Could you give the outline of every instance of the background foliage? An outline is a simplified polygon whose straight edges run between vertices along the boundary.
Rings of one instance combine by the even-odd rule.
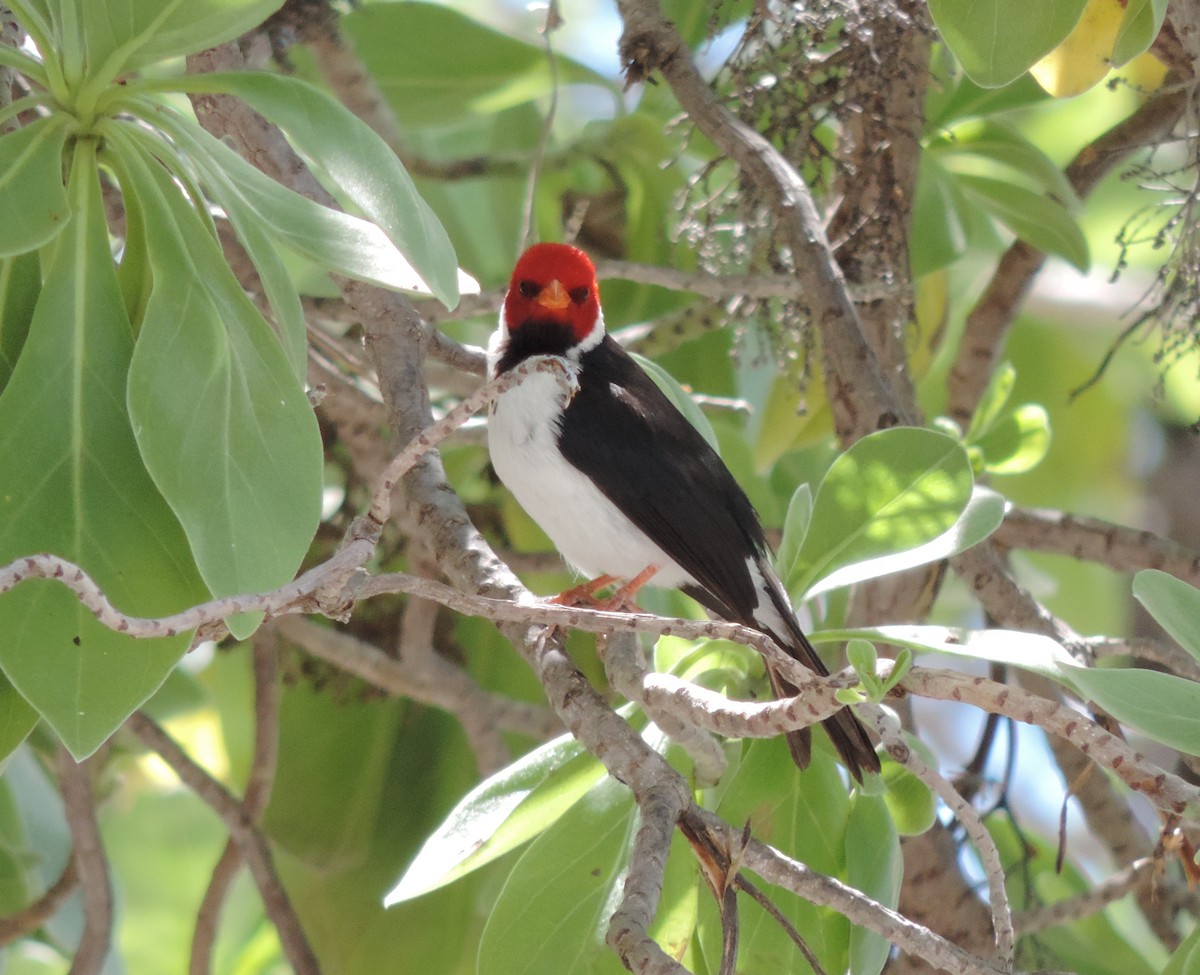
[[[844,699],[878,702],[903,675],[876,675],[876,653],[998,677],[1023,672],[1106,708],[1167,769],[1197,753],[1198,579],[1155,571],[1200,549],[1190,492],[1195,462],[1193,143],[1171,137],[1194,79],[1181,24],[1166,0],[1019,2],[664,4],[722,103],[765,136],[812,186],[851,292],[868,326],[892,313],[890,376],[928,422],[846,441],[791,248],[772,204],[682,113],[669,84],[625,85],[617,41],[630,9],[581,2],[543,13],[476,3],[368,2],[343,9],[274,0],[10,0],[0,64],[0,563],[47,551],[81,565],[124,614],[161,617],[214,598],[273,589],[335,552],[388,458],[391,390],[375,368],[365,286],[405,291],[424,317],[425,381],[437,416],[474,388],[501,291],[524,236],[576,240],[598,259],[608,327],[641,354],[720,449],[778,543],[780,571],[831,652],[845,639],[861,682]],[[560,727],[528,665],[493,624],[414,597],[365,598],[341,624],[235,613],[227,628],[136,640],[103,624],[60,583],[33,579],[0,596],[0,902],[4,973],[180,971],[281,972],[297,966],[294,944],[247,871],[217,867],[231,830],[150,736],[156,721],[258,821],[313,958],[323,972],[619,972],[604,939],[638,821],[634,797]],[[939,929],[940,893],[903,888],[924,861],[918,838],[949,840],[934,859],[966,894],[984,871],[926,785],[890,760],[880,781],[851,792],[827,750],[798,776],[779,740],[725,742],[716,783],[634,706],[622,712],[694,787],[698,803],[809,865]],[[1115,783],[1104,807],[1032,727],[998,736],[979,710],[919,700],[902,709],[914,746],[984,811],[1018,912],[1081,895],[1155,850],[1160,825],[1149,805]],[[1161,875],[1101,912],[1021,937],[1016,966],[1094,973],[1183,971],[1195,946],[1195,899],[1160,844]],[[946,561],[990,537],[1008,552],[1013,575],[1070,632],[1124,639],[1147,631],[1140,604],[1178,644],[1146,655],[1169,673],[1084,666],[1042,635],[990,632],[969,580],[942,573]],[[476,421],[441,446],[449,480],[483,534],[538,593],[569,584],[543,536],[494,481]],[[691,972],[719,971],[723,919],[681,835],[675,835],[652,936]],[[827,972],[878,973],[889,957],[886,940],[786,890],[772,895]],[[655,668],[744,700],[763,691],[759,657],[727,641],[664,637],[652,646]],[[1145,536],[1137,555],[1085,555],[1055,519],[1031,542],[1007,502],[1150,528],[1190,549]],[[409,509],[385,529],[370,569],[446,576],[447,546]],[[813,971],[769,913],[743,897],[739,971]],[[315,179],[266,157],[241,157],[229,97],[281,128]],[[83,760],[110,878],[87,874],[69,784]],[[1009,315],[993,358],[963,379],[979,323],[1000,301]],[[112,885],[112,947],[85,958],[99,907],[74,888]],[[872,610],[873,580],[902,570],[923,572],[923,592]],[[571,657],[598,687],[607,681],[590,636],[571,634]],[[913,111],[893,117],[873,103],[880,71]],[[653,593],[646,609],[693,618],[697,608],[677,593]],[[1114,808],[1135,837],[1124,847],[1102,820]],[[1110,663],[1130,665],[1138,648],[1120,641]]]

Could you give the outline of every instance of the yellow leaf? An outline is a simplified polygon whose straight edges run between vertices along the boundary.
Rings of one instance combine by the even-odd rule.
[[[1124,19],[1126,4],[1120,0],[1089,0],[1078,24],[1061,44],[1031,68],[1031,72],[1039,83],[1050,95],[1060,98],[1072,97],[1088,90],[1104,78],[1111,68],[1110,60],[1119,29]]]

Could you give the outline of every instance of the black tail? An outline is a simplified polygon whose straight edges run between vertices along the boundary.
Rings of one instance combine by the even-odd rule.
[[[862,723],[847,707],[824,721],[822,725],[850,773],[857,781],[862,782],[864,772],[881,772],[880,761]],[[771,634],[782,647],[820,676],[827,676],[829,672],[807,639],[797,628],[800,638],[797,646],[789,645],[776,634]],[[787,733],[787,740],[795,764],[801,769],[806,768],[811,759],[811,729],[805,728]],[[767,667],[775,695],[780,698],[795,696],[799,692],[796,687],[780,675],[768,663]]]
[[[736,611],[711,593],[697,586],[684,587],[684,591],[720,616],[767,633],[784,650],[819,676],[829,676],[829,671],[798,623],[782,586],[771,573],[769,586],[776,614],[784,619],[787,633],[777,634],[756,620]],[[881,772],[880,761],[862,723],[847,707],[821,723],[851,775],[860,783],[865,772]],[[787,741],[795,764],[802,770],[811,762],[811,728],[805,728],[787,733]],[[779,698],[794,697],[799,690],[775,671],[768,661],[767,669],[775,695]],[[764,564],[764,573],[771,572]]]

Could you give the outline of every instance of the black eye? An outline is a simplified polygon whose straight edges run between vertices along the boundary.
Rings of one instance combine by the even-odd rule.
[[[533,281],[526,280],[519,282],[519,289],[522,295],[531,299],[536,298],[543,289],[540,285]]]
[[[590,294],[590,289],[586,285],[572,289],[569,293],[570,300],[577,304],[582,304],[587,301]]]

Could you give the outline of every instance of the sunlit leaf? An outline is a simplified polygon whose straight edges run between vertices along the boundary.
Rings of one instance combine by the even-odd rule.
[[[973,477],[965,450],[955,438],[928,429],[900,427],[881,431],[862,438],[834,461],[821,483],[814,500],[812,522],[787,581],[790,591],[805,592],[843,567],[911,550],[947,532],[960,517],[972,495]]]
[[[1010,362],[1003,362],[994,370],[986,388],[973,414],[970,425],[964,436],[966,443],[973,443],[990,430],[992,426],[1002,415],[1014,388],[1016,379],[1016,371]]]
[[[792,494],[785,517],[780,545],[776,554],[776,568],[782,578],[788,579],[811,523],[813,503],[812,491],[808,484],[801,484]]]
[[[282,5],[282,0],[66,0],[79,5],[81,12],[81,34],[86,47],[90,75],[103,69],[102,80],[107,84],[120,74],[169,58],[208,49],[235,38],[261,23]]]
[[[1066,38],[1080,18],[1087,0],[1060,0],[1056,2],[1030,4],[1023,0],[930,0],[929,8],[939,32],[973,80],[984,88],[1000,87],[1016,79]]]
[[[686,390],[663,368],[647,358],[635,354],[634,358],[650,376],[657,386],[715,450],[719,449],[715,432],[706,417]]]
[[[930,788],[905,767],[893,761],[884,759],[881,777],[886,788],[883,798],[898,834],[909,836],[920,835],[932,827],[936,819],[937,801]]]
[[[1094,701],[1120,721],[1138,729],[1158,741],[1189,754],[1200,755],[1200,683],[1164,673],[1136,668],[1088,668],[1069,665],[1065,667],[1067,676],[1085,696]]]
[[[1059,98],[1072,97],[1086,91],[1102,80],[1111,70],[1114,45],[1126,15],[1127,0],[1088,0],[1079,21],[1063,41],[1031,68],[1031,73],[1050,94]]]
[[[1074,665],[1073,659],[1059,644],[1047,637],[1022,631],[993,629],[975,630],[927,625],[886,625],[875,627],[821,630],[810,634],[812,642],[841,642],[858,637],[879,643],[907,647],[915,652],[931,652],[1008,665],[1031,671],[1068,686],[1071,678],[1064,671]]]
[[[815,583],[805,591],[809,597],[837,588],[948,558],[972,547],[990,536],[1002,523],[1007,503],[1003,497],[987,488],[976,487],[962,514],[949,530],[928,542],[904,551],[852,563],[836,570]]]
[[[515,848],[547,829],[604,776],[603,768],[572,736],[564,736],[541,746],[478,785],[462,799],[440,827],[428,837],[417,856],[384,900],[389,907],[444,886]]]
[[[1160,32],[1168,5],[1168,0],[1129,0],[1112,49],[1111,60],[1113,65],[1119,67],[1130,61],[1148,49]]]
[[[1177,578],[1159,570],[1147,569],[1136,573],[1133,582],[1133,594],[1155,620],[1192,656],[1200,661],[1200,590]]]
[[[542,44],[519,39],[503,34],[460,12],[439,4],[411,2],[402,4],[370,4],[352,10],[341,23],[396,115],[407,124],[445,125],[469,115],[489,115],[550,93],[555,82]],[[613,90],[613,81],[561,53],[557,57],[560,84],[592,84]],[[454,57],[447,57],[443,45],[428,42],[431,37],[452,41]]]
[[[397,156],[369,126],[324,92],[295,78],[264,73],[217,73],[169,79],[156,87],[168,90],[177,88],[196,93],[231,94],[239,97],[283,129],[301,152],[315,160],[340,192],[382,230],[406,258],[435,296],[450,308],[457,304],[460,291],[455,251],[438,218],[420,196]]]
[[[635,804],[628,788],[605,776],[522,853],[495,903],[480,941],[478,975],[536,975],[551,972],[567,975],[589,975],[602,963],[614,972],[621,969],[604,942],[608,919],[621,886],[635,819]]]
[[[754,836],[826,875],[842,877],[846,868],[846,832],[851,804],[833,759],[824,748],[815,748],[812,763],[804,772],[797,772],[783,739],[764,739],[744,744],[741,762],[723,782],[715,812],[727,822],[738,824],[749,822]],[[846,971],[851,927],[844,917],[831,909],[817,907],[798,896],[776,888],[767,888],[773,902],[803,934],[826,971]],[[788,972],[797,970],[803,961],[795,945],[770,916],[747,899],[738,902],[741,919],[738,972]],[[700,940],[710,971],[716,971],[721,954],[721,929],[712,896],[701,898]]]
[[[1038,465],[1049,451],[1051,436],[1048,413],[1039,404],[1023,404],[1005,415],[991,425],[990,429],[973,445],[983,450],[986,471],[996,475],[1009,475],[1023,473]]]

